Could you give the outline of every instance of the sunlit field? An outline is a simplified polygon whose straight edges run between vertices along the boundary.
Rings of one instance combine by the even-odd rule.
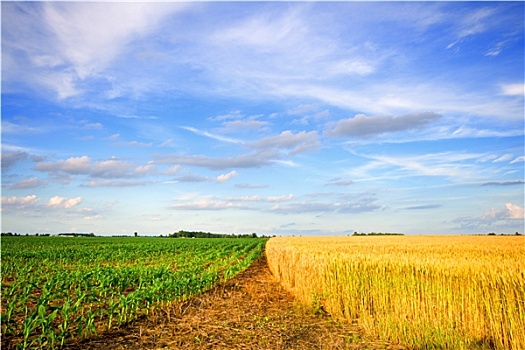
[[[2,308],[1,312],[2,348],[57,348],[73,339],[83,339],[134,320],[143,315],[154,313],[157,308],[203,292],[219,282],[230,278],[250,265],[262,252],[266,239],[234,239],[116,238],[2,237]]]
[[[304,303],[349,322],[358,322],[370,335],[414,348],[439,349],[525,349],[525,238],[521,236],[369,236],[365,237],[277,237],[269,240],[265,249],[271,272]]]

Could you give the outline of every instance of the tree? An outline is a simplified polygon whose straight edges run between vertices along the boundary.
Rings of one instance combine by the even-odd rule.
[[[138,232],[134,232],[134,236],[137,237],[138,236]]]

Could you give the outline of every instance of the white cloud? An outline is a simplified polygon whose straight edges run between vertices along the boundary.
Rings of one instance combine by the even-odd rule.
[[[235,170],[225,174],[224,174],[217,176],[217,182],[222,183],[229,181],[229,180],[238,175],[238,174]]]
[[[56,52],[73,65],[80,80],[95,74],[103,69],[121,53],[126,45],[137,36],[142,36],[152,31],[163,18],[185,6],[183,4],[155,3],[129,3],[125,4],[113,3],[49,3],[44,6],[45,22],[57,37]]]
[[[60,160],[55,163],[47,162],[40,162],[35,165],[35,169],[39,171],[51,172],[62,171],[66,173],[73,174],[83,174],[88,173],[91,169],[91,159],[87,156],[82,156],[80,157],[72,157],[65,160]]]
[[[35,166],[35,170],[43,172],[47,172],[53,175],[58,176],[64,173],[71,175],[86,175],[95,178],[101,178],[106,179],[115,178],[140,177],[156,173],[156,168],[154,163],[150,162],[144,165],[135,166],[136,164],[113,157],[106,160],[94,161],[88,156],[85,155],[80,157],[71,157],[65,160],[58,160],[55,162],[37,162]]]
[[[505,209],[495,208],[491,208],[483,213],[480,217],[463,217],[455,219],[453,222],[459,224],[462,230],[479,233],[485,231],[493,232],[498,231],[494,228],[499,228],[505,230],[516,230],[515,220],[525,220],[525,209],[522,207],[509,202],[505,203],[505,204]]]
[[[491,208],[491,209],[483,213],[480,219],[482,222],[488,221],[503,220],[506,216],[506,212],[503,210],[495,208]]]
[[[180,165],[174,165],[165,170],[164,174],[168,175],[172,175],[176,174],[180,171],[181,167]]]
[[[71,198],[67,198],[59,196],[55,196],[50,199],[46,205],[51,208],[58,209],[68,209],[73,207],[81,203],[82,201],[82,197]]]
[[[505,204],[506,210],[507,208],[507,213],[506,217],[510,219],[525,219],[525,208],[514,204],[509,202]]]
[[[288,195],[276,196],[270,196],[265,199],[269,202],[276,202],[289,201],[293,199],[294,197],[293,193]]]
[[[11,196],[12,197],[3,196],[1,197],[2,203],[2,211],[5,207],[9,207],[21,209],[34,205],[38,202],[39,198],[35,195],[30,195],[25,197],[21,197]]]
[[[516,96],[521,96],[523,97],[525,93],[525,84],[521,83],[516,83],[518,84],[505,84],[501,85],[501,92],[503,95]]]
[[[154,173],[156,172],[156,168],[154,164],[153,163],[149,163],[147,164],[142,166],[138,166],[134,171],[134,174],[141,176],[143,176]]]
[[[100,220],[104,218],[101,214],[95,214],[97,215],[85,216],[82,218],[85,220],[91,221],[96,220]]]
[[[254,196],[248,196],[234,197],[230,197],[226,199],[229,201],[250,202],[257,202],[262,200],[261,196],[257,195],[252,195]]]

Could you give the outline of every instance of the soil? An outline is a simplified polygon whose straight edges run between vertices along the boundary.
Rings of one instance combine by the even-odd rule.
[[[287,292],[271,274],[268,268],[263,254],[252,266],[232,279],[199,296],[156,310],[153,315],[149,315],[118,329],[106,332],[90,339],[66,345],[65,349],[233,349],[372,349],[405,349],[401,346],[368,339],[358,326],[334,320],[322,310],[315,313],[312,308],[298,305],[291,294]]]

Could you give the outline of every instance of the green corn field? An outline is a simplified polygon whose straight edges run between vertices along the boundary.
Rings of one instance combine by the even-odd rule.
[[[132,321],[140,316],[155,312],[156,308],[204,292],[219,282],[229,279],[250,265],[262,253],[266,239],[184,239],[140,238],[34,237],[2,237],[2,271],[1,328],[3,349],[58,348],[73,339],[85,339],[95,334]]]

